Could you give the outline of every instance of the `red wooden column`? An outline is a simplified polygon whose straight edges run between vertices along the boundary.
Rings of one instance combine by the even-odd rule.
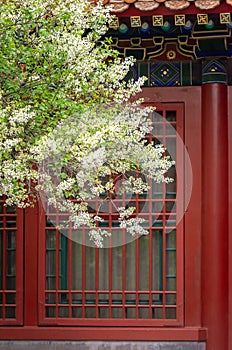
[[[38,215],[38,204],[36,204],[34,208],[29,208],[25,209],[25,253],[24,262],[25,266],[24,285],[24,326],[36,326],[38,323],[38,259],[38,224],[39,220]]]
[[[228,88],[228,113],[229,119],[228,117],[229,129],[229,214],[229,266],[229,288],[230,288],[232,288],[232,117],[231,119],[232,113],[232,86],[231,86],[229,87]],[[230,289],[229,296],[229,349],[232,349],[232,294],[231,289]]]
[[[202,320],[203,326],[208,328],[208,335],[207,350],[228,350],[228,134],[227,119],[228,115],[227,110],[227,86],[224,84],[205,84],[202,87],[202,151],[203,156],[202,163],[203,178],[202,209],[202,221],[203,225],[202,230]]]

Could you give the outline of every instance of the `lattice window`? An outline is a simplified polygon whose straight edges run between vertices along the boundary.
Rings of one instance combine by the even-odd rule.
[[[23,227],[23,210],[18,210],[14,207],[6,207],[4,204],[5,202],[3,197],[0,197],[0,324],[22,324],[22,277],[23,273],[22,270],[23,266],[22,262],[23,256],[22,251],[23,243],[22,239]]]
[[[149,230],[149,235],[140,237],[126,244],[127,238],[126,233],[118,227],[111,202],[107,203],[108,207],[102,215],[105,219],[102,226],[111,228],[117,239],[121,239],[121,245],[100,249],[86,246],[86,231],[82,231],[82,242],[77,242],[72,239],[73,232],[68,227],[65,235],[56,230],[54,223],[58,224],[67,218],[63,215],[58,213],[52,208],[48,208],[49,214],[44,218],[44,222],[41,226],[40,241],[40,264],[41,274],[39,298],[40,302],[40,324],[92,325],[152,325],[163,326],[183,324],[183,224],[177,221],[179,207],[176,198],[177,186],[182,187],[183,176],[178,172],[179,179],[170,184],[156,184],[150,181],[150,189],[145,196],[134,195],[127,200],[126,196],[114,199],[116,204],[136,206],[136,212],[146,220],[145,228]],[[182,152],[177,145],[176,130],[182,137],[183,123],[183,110],[181,104],[162,104],[158,110],[151,115],[153,126],[153,135],[148,136],[148,141],[162,142],[181,168]],[[176,180],[176,170],[174,166],[167,174]],[[96,199],[95,208],[99,204]]]

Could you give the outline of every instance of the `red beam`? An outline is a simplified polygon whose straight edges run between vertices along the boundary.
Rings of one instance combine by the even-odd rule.
[[[155,15],[160,15],[173,16],[176,14],[184,14],[189,15],[196,14],[200,14],[204,13],[205,14],[230,13],[232,9],[231,5],[229,5],[225,3],[224,3],[219,6],[215,8],[207,10],[202,9],[198,8],[192,4],[188,8],[180,10],[170,10],[167,8],[162,4],[156,9],[151,11],[142,11],[138,9],[133,5],[132,5],[125,11],[121,13],[117,13],[115,14],[119,17],[127,17],[134,16],[149,17]]]
[[[107,340],[111,341],[115,340],[136,341],[142,340],[147,341],[149,340],[154,341],[205,341],[207,338],[207,330],[203,328],[180,328],[182,329],[172,328],[165,329],[163,328],[134,328],[116,327],[118,328],[102,327],[91,328],[89,327],[53,327],[51,328],[43,327],[0,327],[0,340],[7,340],[9,339],[14,340],[79,340]]]

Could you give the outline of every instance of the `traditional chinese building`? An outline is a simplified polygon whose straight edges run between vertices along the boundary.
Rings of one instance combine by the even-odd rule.
[[[176,165],[171,174],[176,181],[170,184],[152,185],[146,197],[136,196],[129,199],[149,222],[149,234],[126,244],[125,237],[121,236],[122,244],[105,249],[98,249],[71,239],[69,235],[60,234],[52,222],[62,222],[62,216],[52,209],[46,213],[40,205],[24,210],[3,207],[4,197],[0,202],[0,340],[0,349],[24,349],[26,345],[32,349],[131,349],[232,350],[232,166],[232,75],[231,0],[109,0],[116,17],[110,28],[112,43],[122,57],[133,56],[138,60],[128,76],[134,79],[145,75],[147,79],[142,95],[145,104],[156,106],[156,111],[150,116],[153,127],[153,139],[163,143],[172,157],[176,160]],[[107,208],[104,213],[108,213],[108,226],[117,233],[118,228],[111,213],[113,208]]]

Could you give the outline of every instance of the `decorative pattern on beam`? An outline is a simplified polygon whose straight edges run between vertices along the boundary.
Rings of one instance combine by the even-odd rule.
[[[147,16],[115,17],[115,21],[109,30],[108,36],[112,38],[112,45],[119,53],[122,57],[133,56],[138,60],[142,61],[147,60],[160,60],[164,61],[202,59],[208,57],[232,57],[232,39],[231,32],[232,24],[231,13],[219,13],[215,14],[202,13],[194,15],[180,14],[168,16],[159,15]]]
[[[147,60],[138,62],[131,68],[127,76],[127,80],[136,80],[140,77],[144,76],[148,78],[145,83],[145,86],[150,87],[184,86],[201,85],[208,83],[219,83],[231,85],[232,83],[232,78],[231,69],[232,59],[223,58],[219,59],[214,59],[208,58],[206,59],[187,61],[180,61],[176,60],[167,62],[158,60],[152,61]]]

